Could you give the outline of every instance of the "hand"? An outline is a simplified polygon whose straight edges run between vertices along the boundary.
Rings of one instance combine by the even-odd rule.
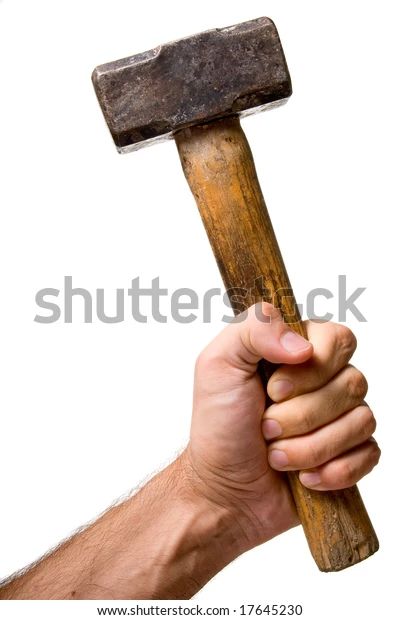
[[[216,505],[227,507],[243,525],[249,549],[298,524],[298,518],[283,471],[300,470],[300,480],[307,487],[321,491],[346,488],[356,483],[378,463],[380,451],[372,436],[376,426],[373,414],[364,400],[367,392],[367,383],[362,373],[348,363],[356,348],[356,339],[347,327],[331,323],[307,323],[308,342],[290,330],[274,307],[265,303],[252,307],[245,318],[241,316],[221,333],[198,357],[195,375],[194,404],[190,443],[184,455],[195,491]],[[265,410],[266,394],[257,370],[259,361],[263,358],[280,366],[269,379],[267,391],[272,403]]]
[[[379,450],[371,435],[375,429],[374,417],[364,401],[367,388],[363,374],[347,364],[356,346],[354,336],[346,327],[332,324],[307,323],[310,343],[294,334],[283,322],[278,311],[266,303],[250,308],[248,316],[230,325],[200,355],[196,369],[193,418],[190,443],[183,454],[133,496],[104,513],[99,519],[66,541],[28,570],[0,585],[0,599],[171,599],[178,600],[190,598],[210,579],[241,553],[297,524],[298,518],[282,470],[300,469],[302,483],[321,490],[343,488],[355,483],[379,461]],[[267,388],[269,397],[275,402],[265,409],[266,394],[256,367],[262,358],[281,365],[270,378]]]

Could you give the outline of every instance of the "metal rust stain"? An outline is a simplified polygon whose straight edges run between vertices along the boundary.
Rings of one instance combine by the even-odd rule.
[[[276,26],[269,18],[262,17],[228,28],[211,30],[157,47],[152,50],[97,67],[93,72],[92,79],[99,102],[117,148],[122,152],[134,150],[153,142],[171,137],[174,132],[189,126],[232,115],[246,115],[286,100],[292,93],[291,80]]]

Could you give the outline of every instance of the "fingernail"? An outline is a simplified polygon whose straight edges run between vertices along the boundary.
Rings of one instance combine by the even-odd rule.
[[[276,380],[269,384],[268,389],[269,394],[272,400],[281,400],[289,396],[293,392],[294,386],[292,382],[288,380],[283,379],[281,380]]]
[[[299,476],[301,483],[306,486],[312,488],[318,486],[321,482],[321,477],[319,473],[315,472],[302,472]]]
[[[269,462],[272,467],[279,469],[288,465],[289,461],[287,455],[284,451],[276,449],[274,449],[269,452]]]
[[[310,345],[308,341],[294,332],[290,330],[288,330],[281,336],[280,341],[285,350],[289,352],[296,352],[307,349]]]
[[[263,420],[262,428],[263,434],[265,439],[269,440],[277,437],[282,434],[282,429],[279,423],[275,420],[269,419]]]

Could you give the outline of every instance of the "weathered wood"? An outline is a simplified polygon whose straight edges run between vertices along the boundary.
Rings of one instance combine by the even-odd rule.
[[[262,299],[272,301],[281,311],[286,320],[296,332],[306,337],[305,329],[300,319],[289,280],[260,188],[251,152],[238,118],[233,117],[205,125],[195,126],[177,133],[175,137],[184,172],[195,198],[234,310],[238,313],[251,304]],[[319,492],[306,489],[300,482],[297,473],[290,473],[288,477],[297,508],[311,552],[320,570],[325,571],[338,571],[362,561],[378,550],[379,543],[359,493],[357,487],[335,492]]]

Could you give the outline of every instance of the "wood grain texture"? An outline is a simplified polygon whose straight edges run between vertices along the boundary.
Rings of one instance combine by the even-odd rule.
[[[305,329],[300,319],[289,280],[260,188],[251,152],[238,118],[233,117],[204,125],[192,127],[179,132],[175,137],[184,172],[196,201],[234,310],[237,314],[256,301],[264,299],[279,307],[285,319],[296,332],[306,337]],[[335,492],[319,492],[309,490],[302,486],[296,473],[290,473],[288,477],[297,508],[311,552],[321,571],[338,571],[362,561],[378,550],[379,543],[357,487]],[[261,373],[267,372],[263,366]]]

